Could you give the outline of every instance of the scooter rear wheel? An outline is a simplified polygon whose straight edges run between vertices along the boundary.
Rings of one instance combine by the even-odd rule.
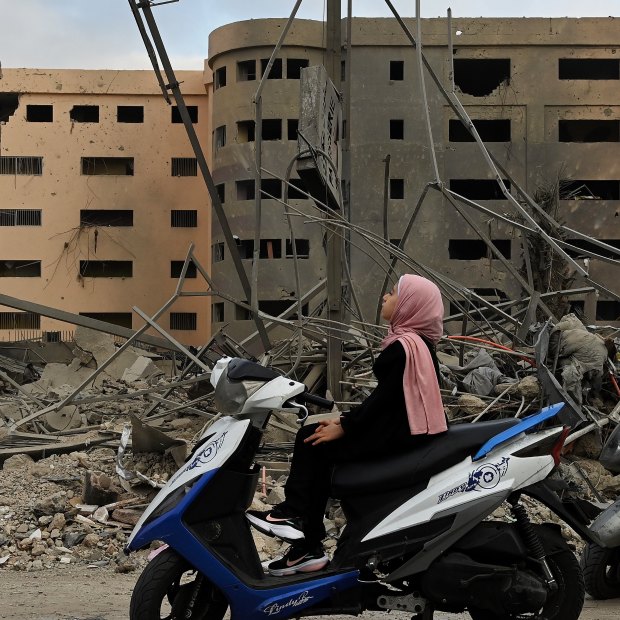
[[[567,546],[566,549],[555,554],[547,557],[547,561],[558,586],[558,590],[550,593],[543,608],[538,613],[508,614],[502,615],[488,610],[472,608],[468,609],[470,616],[474,620],[578,620],[584,603],[585,594],[583,576],[577,558]]]
[[[603,548],[593,543],[588,543],[584,549],[581,558],[581,566],[584,574],[585,586],[586,591],[595,599],[601,600],[620,597],[620,548],[610,549]]]
[[[228,603],[221,593],[202,575],[196,572],[187,562],[171,549],[166,549],[151,560],[140,576],[132,594],[130,606],[130,620],[222,620],[228,608]]]

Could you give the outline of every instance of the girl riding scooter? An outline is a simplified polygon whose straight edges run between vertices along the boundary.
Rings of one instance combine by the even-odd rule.
[[[247,518],[258,529],[265,533],[278,536],[293,543],[284,557],[267,565],[270,573],[276,577],[320,570],[329,562],[321,543],[325,535],[323,516],[329,495],[332,470],[335,464],[393,455],[435,440],[434,436],[447,431],[447,425],[438,383],[438,368],[435,346],[443,332],[443,304],[438,287],[427,279],[416,275],[408,274],[401,277],[390,293],[384,295],[381,315],[389,324],[388,336],[382,341],[382,350],[373,368],[378,381],[377,387],[361,405],[335,419],[304,427],[297,434],[290,474],[285,487],[285,501],[268,512],[248,511]]]

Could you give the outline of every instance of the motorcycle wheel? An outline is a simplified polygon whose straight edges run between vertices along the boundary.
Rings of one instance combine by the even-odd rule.
[[[533,613],[501,615],[489,610],[474,608],[468,610],[472,620],[578,620],[584,603],[585,594],[584,581],[579,563],[571,550],[567,547],[566,549],[546,558],[558,586],[558,590],[550,593],[542,609],[538,612]]]
[[[588,543],[584,549],[581,559],[581,567],[583,571],[586,592],[595,599],[601,600],[620,597],[620,549],[609,549],[603,548],[593,543]]]
[[[221,593],[202,575],[198,573],[182,558],[171,549],[167,549],[155,557],[146,567],[140,576],[133,591],[130,606],[130,620],[222,620],[228,608],[228,603]]]

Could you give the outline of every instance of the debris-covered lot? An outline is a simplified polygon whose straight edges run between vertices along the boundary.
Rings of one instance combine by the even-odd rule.
[[[103,568],[120,573],[133,571],[145,563],[148,550],[128,557],[122,552],[129,533],[154,494],[181,465],[205,426],[217,417],[206,381],[207,373],[184,359],[169,359],[157,353],[134,348],[120,349],[111,336],[78,328],[73,342],[65,343],[65,360],[46,363],[3,361],[3,386],[0,398],[0,562],[3,571],[44,571],[74,565],[90,569]],[[554,476],[563,482],[562,494],[605,504],[616,499],[620,490],[620,421],[615,362],[617,338],[611,329],[600,334],[584,325],[571,314],[555,326],[539,324],[532,345],[514,349],[478,337],[445,337],[439,347],[442,393],[447,414],[454,425],[529,414],[548,402],[563,399],[569,404],[561,414],[562,421],[572,427],[561,468]],[[254,499],[254,509],[281,501],[296,426],[295,420],[280,414],[273,417],[260,455],[264,469]],[[373,387],[372,350],[354,342],[344,353],[353,360],[344,375],[341,410],[361,401]],[[325,351],[307,340],[300,363],[292,369],[287,355],[270,355],[269,361],[319,391],[325,390]],[[345,521],[335,500],[328,512],[326,549],[333,550]],[[280,541],[254,533],[261,561],[282,552]],[[529,502],[534,521],[556,520],[549,510]],[[220,343],[202,351],[205,361],[232,352]],[[581,542],[565,525],[564,533],[578,552]],[[509,519],[509,511],[500,508],[493,517]],[[39,345],[38,356],[45,359],[45,346]]]

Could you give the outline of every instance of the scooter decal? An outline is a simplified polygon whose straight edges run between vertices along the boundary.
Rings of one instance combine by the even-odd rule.
[[[487,463],[480,466],[475,470],[469,474],[468,481],[461,484],[453,488],[438,496],[438,504],[457,494],[482,489],[486,490],[491,489],[498,485],[501,479],[507,473],[509,457],[503,457],[499,463]]]
[[[289,608],[295,608],[305,604],[309,601],[313,599],[313,597],[309,595],[308,591],[305,591],[283,603],[274,602],[268,605],[263,609],[263,613],[268,616],[276,615]]]
[[[469,475],[469,478],[465,492],[481,489],[487,490],[496,487],[499,483],[501,478],[507,473],[509,457],[503,457],[501,461],[495,464],[489,463],[482,465]]]
[[[194,457],[185,469],[184,471],[189,471],[212,460],[216,456],[218,451],[224,442],[227,431],[224,431],[220,437],[206,444]]]

